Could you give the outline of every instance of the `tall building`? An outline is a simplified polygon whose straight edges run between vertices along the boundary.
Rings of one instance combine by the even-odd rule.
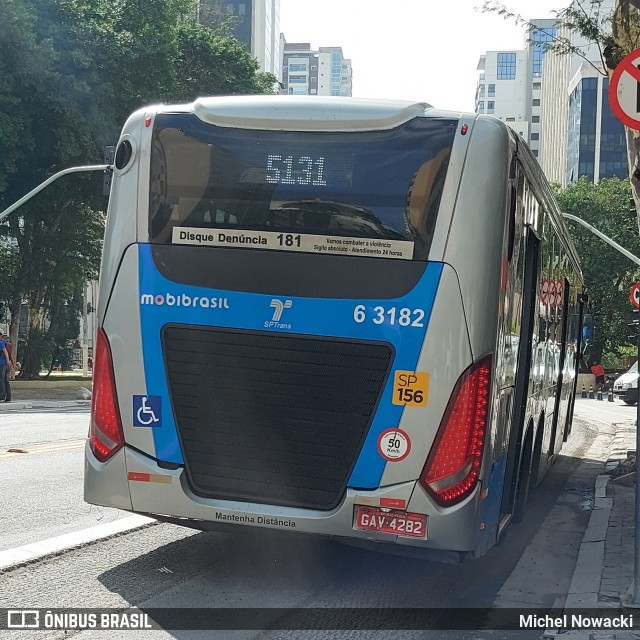
[[[535,156],[539,157],[540,148],[542,87],[544,67],[543,63],[546,52],[545,43],[550,41],[557,35],[556,19],[538,19],[531,22],[532,27],[529,31],[529,36],[527,46],[527,55],[529,62],[529,68],[528,87],[530,91],[528,98],[529,109],[527,118],[530,123],[530,132],[528,140],[529,145]]]
[[[492,115],[504,121],[526,140],[529,139],[528,103],[527,98],[528,66],[526,51],[487,51],[480,59],[477,69],[481,71],[476,91],[476,113]]]
[[[549,181],[562,185],[566,184],[567,150],[568,142],[568,115],[566,86],[568,87],[570,76],[570,65],[566,57],[557,55],[552,51],[547,51],[544,62],[544,76],[542,80],[541,107],[541,121],[539,162]],[[568,32],[563,26],[558,32],[558,37],[565,38]]]
[[[489,51],[480,58],[478,68],[481,72],[476,91],[476,112],[491,114],[507,123],[526,140],[535,156],[539,155],[540,141],[541,101],[543,66],[543,60],[545,53],[544,43],[552,39],[556,31],[555,20],[533,20],[526,48],[522,50],[502,51]]]
[[[352,69],[350,60],[344,58],[342,47],[321,47],[317,50],[312,50],[310,43],[285,43],[284,48],[282,80],[285,94],[296,95],[352,96]]]
[[[282,76],[281,62],[282,58],[280,26],[280,0],[198,0],[198,13],[203,16],[208,15],[207,10],[220,19],[232,15],[235,20],[234,34],[240,41],[244,43],[247,49],[259,62],[261,71],[273,73],[279,81]]]
[[[320,47],[318,55],[319,64],[318,95],[343,96],[352,96],[352,73],[351,60],[343,57],[342,47]]]
[[[296,95],[309,95],[318,93],[318,57],[316,52],[313,52],[309,43],[285,43],[283,51],[283,75],[282,80],[284,93]]]
[[[624,127],[615,117],[610,108],[608,100],[608,88],[609,82],[598,48],[564,28],[559,35],[571,38],[571,42],[583,55],[558,55],[550,51],[545,58],[544,66],[545,70],[542,95],[542,144],[540,160],[543,169],[550,180],[565,186],[584,176],[595,182],[607,177],[627,177],[628,171]],[[603,27],[614,8],[615,0],[604,0],[600,12]]]
[[[572,79],[568,88],[568,132],[566,178],[567,183],[575,182],[580,176],[585,176],[591,181],[597,182],[603,178],[628,176],[628,167],[624,127],[611,110],[608,100],[608,91],[609,79],[585,63],[581,66]]]

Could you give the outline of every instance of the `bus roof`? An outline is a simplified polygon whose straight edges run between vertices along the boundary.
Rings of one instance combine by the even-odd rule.
[[[420,102],[354,98],[342,97],[261,95],[250,96],[203,97],[190,104],[174,105],[155,105],[145,110],[148,115],[151,109],[158,113],[191,112],[198,116],[202,121],[219,126],[249,129],[267,129],[309,131],[324,130],[358,131],[394,128],[417,117],[423,117],[433,108],[428,103]],[[460,113],[447,115],[459,117]]]

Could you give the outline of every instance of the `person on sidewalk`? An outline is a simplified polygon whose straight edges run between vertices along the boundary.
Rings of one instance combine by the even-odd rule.
[[[4,334],[0,339],[4,340],[7,353],[8,361],[8,366],[5,375],[5,402],[10,402],[12,397],[10,382],[12,370],[15,371],[16,367],[16,364],[13,359],[12,354],[12,343],[11,343],[8,335]]]
[[[9,370],[11,365],[11,361],[7,347],[7,343],[5,340],[4,334],[0,331],[0,401],[4,401],[6,402],[11,400],[11,392],[9,382]]]
[[[595,381],[597,386],[600,391],[605,382],[605,369],[598,361],[594,361],[591,367],[591,372],[595,377]]]

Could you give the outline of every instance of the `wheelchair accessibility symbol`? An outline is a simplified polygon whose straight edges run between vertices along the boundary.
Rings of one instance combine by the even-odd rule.
[[[133,395],[133,426],[140,427],[161,427],[162,419],[162,396]]]

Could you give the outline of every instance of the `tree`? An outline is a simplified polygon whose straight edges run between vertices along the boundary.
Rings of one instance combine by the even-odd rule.
[[[619,358],[622,354],[621,350],[628,344],[630,307],[629,300],[629,291],[636,278],[639,267],[580,225],[574,225],[571,230],[576,248],[580,256],[589,299],[590,308],[596,329],[589,353],[590,358],[601,361],[608,356]],[[561,211],[581,218],[636,255],[640,254],[640,240],[635,227],[635,212],[632,206],[630,182],[618,178],[604,179],[597,185],[582,178],[577,182],[556,193]]]
[[[258,64],[223,27],[216,31],[194,22],[194,4],[187,0],[0,0],[0,125],[0,212],[54,172],[68,166],[101,163],[103,147],[114,143],[128,114],[148,103],[189,101],[199,96],[241,93],[269,93],[275,77],[258,72]],[[25,300],[29,308],[28,361],[20,374],[24,377],[37,377],[42,363],[52,356],[72,326],[69,313],[78,313],[77,302],[87,280],[98,275],[105,206],[96,175],[66,177],[9,216],[0,226],[0,270],[3,282],[0,300],[11,312],[10,336],[17,347],[17,318]]]
[[[192,100],[202,95],[260,94],[271,93],[276,79],[272,74],[260,72],[258,62],[247,53],[243,44],[224,28],[216,32],[196,22],[182,22],[178,28],[178,55],[176,59],[177,81],[172,94],[176,101]]]
[[[0,0],[0,9],[4,18],[0,26],[0,85],[0,158],[0,209],[14,201],[56,169],[94,155],[98,148],[89,131],[98,126],[97,108],[92,105],[88,85],[82,82],[80,70],[86,62],[81,53],[73,49],[73,39],[60,14],[61,8],[58,3],[41,1]],[[31,316],[34,322],[48,310],[42,302],[42,292],[46,290],[44,284],[57,270],[55,256],[42,247],[51,249],[56,227],[70,227],[78,224],[71,217],[76,208],[72,204],[77,196],[79,183],[75,181],[51,192],[0,226],[0,248],[2,252],[2,298],[11,311],[10,335],[15,351],[18,345],[18,319],[23,300],[27,299],[33,312]]]
[[[17,292],[21,289],[16,281],[18,276],[20,260],[15,241],[9,235],[8,226],[0,226],[0,273],[2,277],[2,286],[0,286],[0,306],[3,310],[0,314],[0,323],[9,322],[9,334],[12,347],[11,360],[16,361],[18,342],[18,320],[23,297]]]

